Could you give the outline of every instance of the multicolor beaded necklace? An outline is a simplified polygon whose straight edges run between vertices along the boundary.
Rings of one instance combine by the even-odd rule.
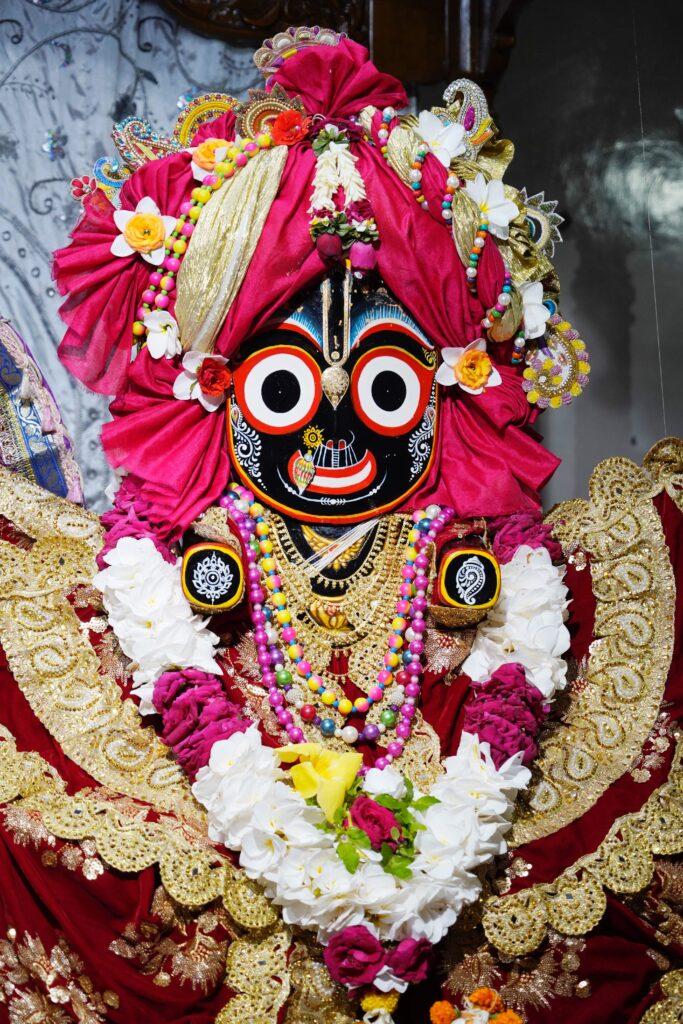
[[[375,766],[381,769],[400,757],[412,732],[412,723],[420,694],[424,655],[425,614],[427,603],[429,557],[424,550],[454,517],[454,510],[433,505],[412,514],[413,528],[409,531],[401,582],[382,666],[367,696],[352,701],[327,686],[321,676],[313,672],[291,620],[281,578],[274,559],[265,509],[246,488],[233,482],[221,503],[230,513],[245,543],[250,601],[258,661],[273,709],[290,743],[301,743],[306,737],[285,705],[287,696],[297,680],[306,685],[310,694],[322,707],[336,710],[346,719],[355,716],[364,717],[373,705],[382,702],[387,687],[396,682],[403,703],[390,706],[381,712],[379,726],[369,722],[360,728],[348,723],[339,729],[332,718],[318,714],[314,704],[304,704],[300,709],[301,718],[318,728],[323,737],[336,737],[351,745],[360,742],[376,743],[388,730],[395,730],[395,738],[388,743],[386,755],[378,759]]]

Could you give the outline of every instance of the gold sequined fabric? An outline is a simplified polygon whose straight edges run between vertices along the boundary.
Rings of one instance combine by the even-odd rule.
[[[664,975],[660,982],[663,997],[647,1010],[641,1019],[641,1024],[680,1024],[683,1019],[683,970],[674,970]]]
[[[192,243],[185,256],[178,276],[175,312],[184,348],[209,352],[241,285],[260,237],[272,203],[277,193],[288,150],[282,145],[269,150],[262,150],[233,178],[225,182],[206,207],[194,230]]]
[[[626,772],[641,750],[657,718],[672,657],[674,633],[675,583],[661,521],[651,501],[662,485],[628,459],[614,458],[599,464],[590,481],[590,501],[569,501],[558,506],[547,516],[566,553],[579,548],[589,556],[596,607],[594,636],[588,664],[571,690],[560,721],[555,721],[544,736],[529,792],[513,826],[512,841],[516,846],[552,833],[583,815],[609,786]]]

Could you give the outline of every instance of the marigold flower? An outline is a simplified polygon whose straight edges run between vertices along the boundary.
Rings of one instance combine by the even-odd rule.
[[[491,1017],[491,1024],[523,1024],[523,1020],[514,1010],[506,1009],[499,1013],[498,1013]]]
[[[484,1009],[491,1013],[500,1013],[505,1009],[504,1004],[499,994],[489,987],[482,986],[474,990],[469,996],[469,1000],[472,1005],[478,1008]]]
[[[448,1001],[444,1000],[434,1003],[430,1009],[430,1018],[431,1024],[451,1024],[457,1018],[458,1014],[453,1004]]]
[[[395,1013],[399,1000],[399,994],[393,991],[385,993],[377,992],[371,990],[364,994],[361,1000],[361,1007],[366,1013],[375,1010],[384,1010],[391,1014]]]

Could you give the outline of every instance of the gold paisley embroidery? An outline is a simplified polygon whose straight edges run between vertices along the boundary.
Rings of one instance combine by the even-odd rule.
[[[512,845],[520,845],[550,834],[582,816],[614,781],[624,774],[640,752],[656,720],[672,656],[675,591],[673,574],[661,522],[651,500],[661,486],[628,459],[614,458],[599,464],[590,481],[590,501],[570,501],[557,506],[549,515],[565,551],[581,548],[591,555],[592,583],[596,602],[595,635],[587,668],[565,697],[567,704],[561,720],[552,724],[544,738],[531,785],[512,829]]]
[[[124,872],[138,872],[157,863],[163,885],[171,897],[184,907],[198,908],[211,903],[220,897],[235,923],[241,928],[262,929],[274,926],[278,917],[266,897],[222,855],[215,851],[201,829],[195,829],[169,815],[155,815],[156,820],[149,820],[149,809],[124,798],[105,799],[103,795],[82,791],[73,796],[67,794],[62,781],[38,754],[18,752],[13,740],[6,730],[0,730],[0,803],[16,802],[15,806],[38,817],[48,831],[59,838],[75,841],[92,840],[92,848],[108,866]]]
[[[290,981],[287,966],[287,955],[291,942],[291,933],[284,926],[264,938],[256,936],[240,939],[232,943],[228,952],[226,967],[226,984],[238,993],[216,1017],[216,1024],[245,1024],[246,1020],[253,1024],[274,1024],[280,1009],[286,1002],[290,991]]]
[[[285,1024],[354,1024],[357,1017],[343,989],[332,980],[322,960],[322,951],[320,947],[315,948],[311,943],[300,942],[296,945],[290,959],[290,969],[292,985],[294,993],[288,1008]]]
[[[667,437],[656,443],[645,456],[643,462],[644,466],[653,477],[658,480],[661,486],[682,512],[683,510],[683,439],[679,437]]]
[[[600,921],[606,908],[605,889],[625,895],[638,893],[650,885],[654,870],[653,856],[683,853],[683,740],[679,741],[669,778],[666,783],[654,791],[640,810],[617,819],[595,852],[581,858],[551,883],[539,884],[509,896],[491,897],[484,903],[483,926],[487,938],[492,945],[509,956],[522,956],[538,948],[543,941],[549,927],[564,935],[575,936],[586,934]]]
[[[151,728],[142,728],[139,715],[131,700],[123,700],[113,676],[100,672],[100,662],[65,595],[79,584],[88,586],[96,569],[94,558],[102,543],[101,528],[96,516],[49,493],[0,467],[0,513],[35,540],[30,552],[0,541],[0,637],[12,672],[33,710],[69,758],[108,788],[200,822],[205,816],[194,799],[182,771]]]
[[[660,983],[664,998],[660,1000],[648,1009],[642,1017],[640,1024],[679,1024],[683,1019],[683,970],[674,970],[663,976]]]
[[[107,1020],[108,1008],[119,1008],[119,996],[108,989],[102,993],[96,991],[91,980],[84,972],[84,965],[78,956],[71,950],[63,936],[59,936],[56,945],[48,952],[39,936],[24,932],[20,937],[14,928],[9,928],[6,939],[0,941],[0,988],[7,1003],[10,1024],[66,1024],[75,1019],[81,1024],[101,1024]]]

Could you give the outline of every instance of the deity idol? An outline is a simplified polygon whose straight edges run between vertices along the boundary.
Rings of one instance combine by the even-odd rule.
[[[522,1024],[676,1020],[683,1010],[681,877],[675,857],[683,848],[677,715],[681,704],[680,621],[673,568],[681,556],[681,441],[666,438],[638,466],[612,458],[595,469],[588,499],[565,502],[543,518],[538,493],[558,465],[532,426],[582,393],[590,368],[585,344],[558,310],[559,285],[550,260],[559,234],[555,204],[504,183],[513,145],[499,138],[480,89],[464,78],[448,86],[443,106],[412,116],[401,83],[375,68],[364,48],[331,30],[296,28],[268,40],[254,57],[266,84],[243,102],[215,93],[191,101],[168,139],[133,116],[114,128],[122,170],[99,161],[94,177],[79,181],[83,215],[54,265],[67,330],[59,356],[84,385],[114,397],[101,441],[118,480],[112,509],[100,518],[79,505],[78,479],[53,399],[29,354],[6,324],[0,338],[7,361],[4,435],[17,440],[0,488],[0,636],[3,644],[0,779],[2,1014],[10,1022],[191,1024]]]

